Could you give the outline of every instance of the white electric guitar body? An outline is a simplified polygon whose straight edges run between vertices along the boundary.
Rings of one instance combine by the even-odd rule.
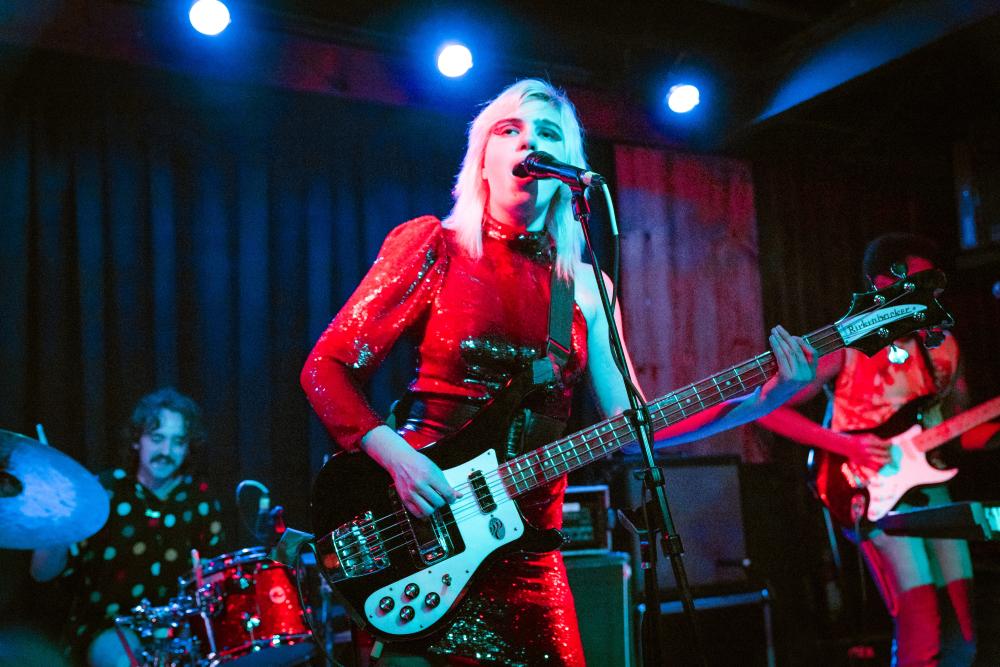
[[[909,490],[921,486],[940,484],[950,480],[958,473],[957,469],[939,469],[929,463],[925,454],[972,428],[1000,415],[1000,397],[997,397],[927,430],[917,424],[891,438],[890,460],[877,471],[858,466],[846,460],[842,463],[841,472],[852,487],[868,491],[868,507],[865,515],[871,522],[886,516]]]
[[[937,469],[929,463],[925,453],[919,450],[914,441],[923,431],[920,425],[915,425],[908,430],[892,439],[890,450],[890,460],[880,469],[876,471],[849,463],[845,463],[857,486],[863,486],[868,490],[869,498],[867,517],[871,522],[881,518],[891,510],[909,490],[919,486],[940,484],[949,481],[957,474],[957,469]]]

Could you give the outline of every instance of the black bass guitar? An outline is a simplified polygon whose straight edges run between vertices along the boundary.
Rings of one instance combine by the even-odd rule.
[[[358,624],[384,642],[425,636],[443,627],[455,613],[467,589],[478,577],[487,576],[490,564],[514,551],[542,552],[557,548],[562,541],[558,531],[540,531],[523,519],[517,501],[524,494],[635,441],[631,420],[620,414],[533,451],[504,461],[505,435],[522,402],[532,389],[528,379],[518,376],[456,433],[420,450],[441,468],[448,482],[464,495],[423,521],[408,514],[398,499],[389,474],[363,453],[342,453],[329,458],[315,481],[310,505],[316,538],[312,544],[320,570]],[[946,283],[942,272],[933,269],[915,274],[880,291],[855,294],[849,312],[835,323],[805,336],[821,356],[850,345],[870,355],[895,339],[923,328],[950,326],[952,319],[935,299]],[[776,373],[777,365],[770,351],[650,402],[654,431],[761,386]]]

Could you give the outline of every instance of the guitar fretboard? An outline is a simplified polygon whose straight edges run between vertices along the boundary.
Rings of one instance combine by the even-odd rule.
[[[624,415],[618,415],[535,450],[514,458],[499,467],[509,494],[518,496],[584,466],[636,441],[631,420]],[[657,399],[648,405],[654,433],[728,400],[745,394],[763,385],[778,369],[772,352],[766,352],[705,379],[689,385]],[[832,324],[804,337],[822,356],[844,347],[844,340]]]
[[[917,435],[912,441],[917,451],[925,453],[962,434],[974,427],[1000,416],[1000,396],[985,402]]]

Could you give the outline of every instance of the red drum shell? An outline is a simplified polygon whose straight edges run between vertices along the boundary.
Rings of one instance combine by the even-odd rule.
[[[296,588],[294,570],[267,558],[265,550],[261,547],[224,554],[203,563],[200,589],[194,571],[180,580],[182,592],[195,598],[202,622],[191,622],[192,629],[199,639],[207,658],[215,664],[231,662],[247,667],[257,664],[266,665],[294,664],[308,657],[314,648]]]

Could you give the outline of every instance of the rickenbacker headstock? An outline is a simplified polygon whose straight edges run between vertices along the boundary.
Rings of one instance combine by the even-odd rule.
[[[954,326],[954,319],[937,300],[938,295],[943,291],[946,283],[945,274],[936,268],[912,274],[883,289],[864,293],[854,293],[848,313],[833,325],[843,339],[845,346],[854,348],[870,356],[897,339],[921,330],[945,329]]]

